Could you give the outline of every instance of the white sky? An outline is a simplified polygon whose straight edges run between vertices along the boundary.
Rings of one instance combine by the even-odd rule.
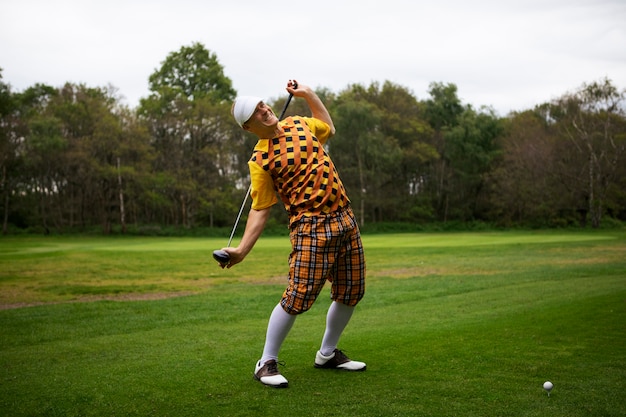
[[[426,99],[430,82],[454,83],[464,104],[492,106],[502,117],[512,110],[524,110],[557,97],[590,82],[607,77],[620,89],[626,88],[626,0],[403,0],[316,0],[304,1],[290,0],[0,0],[0,63],[4,80],[17,93],[39,82],[58,87],[66,82],[83,83],[90,87],[114,86],[130,107],[137,107],[140,98],[148,95],[148,78],[169,54],[198,41],[216,55],[238,93],[274,99],[285,94],[284,87],[289,79],[339,92],[354,83],[367,84],[388,80],[407,88],[419,99]]]

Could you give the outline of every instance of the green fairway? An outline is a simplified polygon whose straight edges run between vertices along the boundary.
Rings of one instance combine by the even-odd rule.
[[[13,416],[467,416],[626,416],[626,233],[615,231],[574,232],[527,232],[364,235],[368,274],[368,290],[339,346],[350,356],[368,363],[367,372],[351,374],[313,368],[313,358],[321,340],[328,301],[327,290],[310,312],[299,317],[281,352],[282,372],[291,385],[286,391],[267,388],[252,379],[253,367],[262,350],[267,321],[284,288],[289,244],[287,237],[263,237],[245,262],[229,270],[221,270],[210,257],[211,251],[224,245],[223,239],[178,238],[0,237],[0,415]],[[546,379],[555,383],[550,398],[541,387]]]

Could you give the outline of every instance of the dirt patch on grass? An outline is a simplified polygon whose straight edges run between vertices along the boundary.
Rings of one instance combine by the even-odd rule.
[[[0,310],[5,310],[29,307],[45,305],[49,305],[71,303],[102,301],[104,300],[125,302],[134,301],[146,301],[159,300],[171,298],[187,296],[196,294],[196,292],[188,291],[184,291],[182,292],[171,292],[149,293],[131,293],[119,294],[82,296],[75,299],[62,301],[40,302],[30,302],[8,303],[0,304]]]
[[[0,287],[0,310],[5,310],[36,306],[100,301],[104,300],[125,302],[126,301],[143,301],[158,300],[199,294],[213,287],[228,284],[242,284],[259,286],[282,285],[287,285],[287,276],[271,276],[263,278],[252,276],[246,276],[237,278],[221,278],[199,279],[191,281],[187,280],[178,289],[168,288],[170,282],[162,282],[154,283],[155,288],[151,290],[137,285],[137,290],[118,285],[115,281],[101,281],[96,284],[92,283],[66,283],[52,288],[52,292],[47,292],[47,287],[37,286],[32,284],[5,288]],[[128,282],[129,286],[134,283]]]

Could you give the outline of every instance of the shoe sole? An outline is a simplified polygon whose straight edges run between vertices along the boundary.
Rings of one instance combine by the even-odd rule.
[[[366,366],[360,369],[352,369],[333,367],[327,367],[323,365],[314,364],[314,367],[318,369],[328,369],[341,371],[354,372],[361,372],[366,370]]]
[[[265,386],[273,388],[287,388],[288,386],[288,382],[286,383],[282,383],[277,385],[265,384],[265,383],[261,381],[261,379],[254,374],[253,375],[254,380],[258,381],[259,382]]]

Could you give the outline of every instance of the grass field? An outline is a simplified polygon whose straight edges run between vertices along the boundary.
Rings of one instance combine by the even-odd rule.
[[[223,271],[210,258],[211,251],[223,245],[223,239],[92,237],[1,237],[0,247],[0,416],[569,416],[626,416],[626,233],[615,231],[577,232],[531,232],[364,235],[368,269],[368,290],[339,346],[351,356],[368,364],[367,372],[354,374],[314,369],[312,364],[323,333],[325,313],[329,303],[327,290],[311,311],[299,317],[281,352],[282,371],[291,384],[287,390],[268,389],[252,379],[253,366],[261,353],[267,320],[284,287],[289,243],[286,237],[263,237],[245,263]],[[547,379],[556,385],[549,398],[541,386]]]

